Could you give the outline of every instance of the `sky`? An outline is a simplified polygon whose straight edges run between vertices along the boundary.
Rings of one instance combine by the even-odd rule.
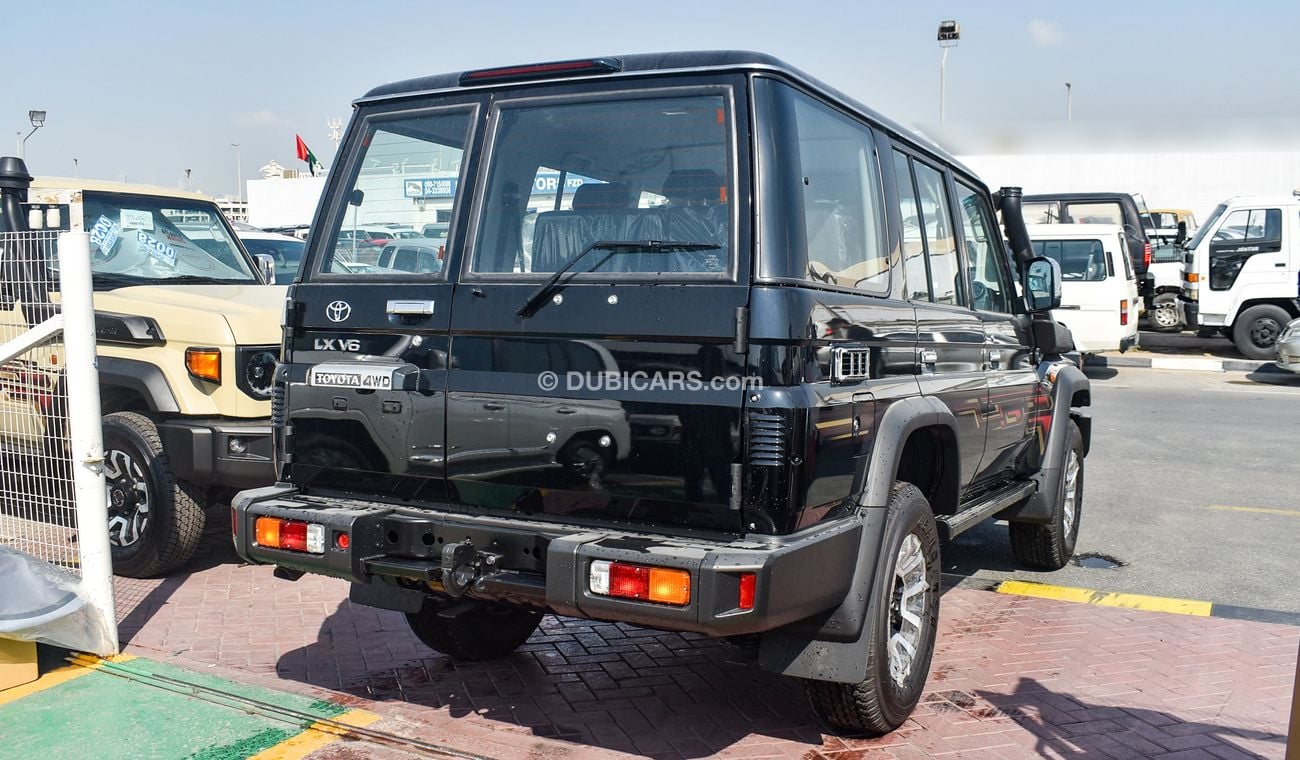
[[[0,126],[8,125],[8,139],[0,133],[0,155],[10,155],[29,130],[28,109],[45,109],[48,121],[25,143],[28,166],[34,174],[72,176],[92,177],[179,187],[188,168],[193,188],[214,195],[233,194],[237,185],[236,148],[245,181],[272,159],[289,168],[307,168],[294,154],[297,133],[326,165],[335,154],[326,121],[351,118],[351,102],[376,84],[428,74],[540,61],[670,50],[739,48],[772,53],[907,125],[938,122],[940,50],[935,35],[939,20],[956,19],[963,37],[948,57],[945,134],[961,134],[962,125],[1057,123],[1065,118],[1065,82],[1071,82],[1073,120],[1129,124],[1137,132],[1226,118],[1300,125],[1300,51],[1292,37],[1300,22],[1300,3],[1118,2],[1094,0],[1084,3],[843,2],[654,0],[636,3],[566,1],[553,3],[243,0],[219,2],[68,2],[5,6],[6,54],[18,61],[0,76]]]

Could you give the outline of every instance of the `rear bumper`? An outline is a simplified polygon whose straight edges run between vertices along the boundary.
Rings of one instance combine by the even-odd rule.
[[[717,542],[426,509],[399,508],[358,501],[303,501],[288,487],[278,486],[240,493],[234,501],[234,543],[239,554],[248,561],[345,579],[358,584],[386,583],[443,596],[499,601],[547,609],[562,615],[614,621],[719,636],[762,632],[838,607],[847,595],[858,556],[863,524],[858,518],[843,519],[787,536]],[[683,569],[691,576],[691,600],[682,607],[592,594],[589,588],[590,564],[596,559]],[[257,546],[252,531],[258,516],[287,518],[325,525],[325,552],[314,555]],[[754,608],[739,609],[740,578],[743,573],[756,574]],[[465,572],[465,557],[477,556],[477,567]],[[336,537],[347,533],[350,547],[340,550]]]
[[[1199,303],[1181,297],[1179,302],[1181,306],[1184,326],[1188,328],[1196,328],[1199,324]]]
[[[211,420],[180,419],[163,420],[157,425],[171,471],[176,477],[201,485],[213,485],[235,488],[246,488],[266,485],[276,481],[272,455],[272,428],[268,419],[245,420],[226,418]],[[232,451],[232,444],[241,451]]]
[[[1122,337],[1119,344],[1119,350],[1121,354],[1128,350],[1137,346],[1139,340],[1138,335],[1134,335]]]

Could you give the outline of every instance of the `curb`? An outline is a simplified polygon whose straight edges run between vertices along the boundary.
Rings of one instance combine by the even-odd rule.
[[[1170,357],[1163,356],[1149,357],[1135,357],[1095,355],[1085,357],[1085,365],[1099,367],[1129,367],[1188,371],[1229,372],[1247,372],[1286,373],[1272,362],[1249,360]]]
[[[1127,593],[1105,592],[1090,589],[1012,580],[999,582],[996,593],[1026,596],[1093,605],[1205,617],[1212,617],[1295,626],[1300,626],[1300,613],[1226,605],[1196,600],[1161,597]]]

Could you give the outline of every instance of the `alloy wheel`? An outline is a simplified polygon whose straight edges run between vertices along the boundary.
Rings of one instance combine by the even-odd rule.
[[[107,488],[108,526],[110,543],[121,548],[136,545],[143,537],[148,527],[151,503],[151,492],[145,472],[137,461],[129,452],[118,449],[106,450],[104,468]]]
[[[894,563],[894,578],[889,617],[889,630],[888,647],[890,674],[897,686],[905,686],[915,663],[927,620],[926,597],[929,587],[926,577],[926,564],[922,542],[915,533],[909,533],[902,541]]]

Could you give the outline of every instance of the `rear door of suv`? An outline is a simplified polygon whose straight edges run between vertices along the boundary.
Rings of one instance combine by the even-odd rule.
[[[290,451],[293,480],[306,488],[362,493],[367,497],[445,502],[445,399],[453,286],[444,266],[414,267],[418,272],[375,266],[372,253],[355,244],[368,227],[384,224],[416,225],[442,211],[459,220],[469,188],[471,146],[484,105],[478,97],[456,97],[425,107],[402,104],[371,108],[354,122],[343,169],[330,178],[338,187],[324,195],[335,202],[320,209],[309,245],[311,258],[291,292],[286,313]],[[462,238],[454,222],[450,239],[453,250]]]
[[[737,150],[736,134],[748,134],[740,76],[626,82],[594,82],[503,91],[493,95],[468,245],[452,301],[447,382],[446,458],[451,501],[460,508],[556,518],[739,532],[742,528],[734,473],[739,460],[744,359],[735,351],[738,311],[748,305],[749,251],[747,154]]]

